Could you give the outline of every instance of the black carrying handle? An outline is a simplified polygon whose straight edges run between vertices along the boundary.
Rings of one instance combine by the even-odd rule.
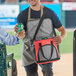
[[[53,52],[53,41],[51,41],[51,54],[49,59],[44,56],[46,55],[44,55],[41,43],[39,43],[40,49],[42,54],[45,59],[50,60],[52,58]],[[39,58],[39,60],[40,60],[40,59]]]
[[[42,23],[47,12],[48,8],[45,8],[45,10],[41,18],[40,19],[38,26],[34,35],[33,40],[32,38],[31,42],[33,45],[33,41],[34,41],[39,30]]]

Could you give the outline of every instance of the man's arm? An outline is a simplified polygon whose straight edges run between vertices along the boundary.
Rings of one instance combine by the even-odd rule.
[[[64,27],[65,26],[61,26],[61,27],[57,29],[61,34],[55,37],[54,40],[57,45],[60,44],[66,35],[66,31]]]
[[[6,30],[0,29],[0,39],[3,44],[10,45],[14,45],[19,44],[20,41],[18,37],[16,36],[11,35],[6,32],[4,31]]]

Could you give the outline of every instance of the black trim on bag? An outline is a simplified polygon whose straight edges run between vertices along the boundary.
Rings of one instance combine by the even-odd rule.
[[[36,57],[35,46],[34,48],[34,51],[35,59]]]
[[[34,41],[38,32],[43,21],[45,17],[48,10],[48,8],[44,8],[47,10],[45,11],[44,12],[41,18],[40,19],[39,23],[35,32],[33,39],[32,38],[31,43],[32,45]]]
[[[53,54],[53,41],[51,41],[51,55],[50,60]]]
[[[44,58],[48,60],[44,55],[42,48],[41,43],[39,43],[40,49],[42,54]],[[38,55],[39,57],[39,54]],[[40,59],[39,60],[40,62]]]
[[[61,57],[49,60],[37,61],[37,63],[44,63],[48,62],[49,63],[51,61],[55,61],[61,59],[59,58]]]
[[[39,43],[40,48],[38,48],[41,50],[42,56],[46,59],[47,59],[47,60],[48,62],[51,58],[53,54],[53,47],[55,47],[55,49],[57,48],[53,45],[53,41],[51,41],[51,50],[51,55],[49,59],[48,60],[44,55],[42,48],[42,47],[46,46],[50,45],[50,44],[49,44],[42,46],[41,47],[41,43]],[[40,62],[39,53],[39,49],[38,51],[38,59]],[[56,51],[57,59],[58,57],[57,49]]]

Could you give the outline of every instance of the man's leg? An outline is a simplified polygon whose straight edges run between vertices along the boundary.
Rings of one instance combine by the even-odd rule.
[[[44,65],[40,64],[40,65],[42,69],[43,75],[44,76],[53,76],[52,67],[53,63],[48,63],[50,64],[42,64]]]
[[[27,76],[38,76],[38,71],[37,73],[38,67],[39,66],[35,63],[27,66],[25,66],[25,68]]]

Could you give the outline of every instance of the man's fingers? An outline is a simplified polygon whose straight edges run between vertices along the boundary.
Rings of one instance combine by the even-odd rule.
[[[24,24],[23,27],[24,29]]]
[[[61,37],[60,36],[56,36],[54,39],[54,41],[57,45],[61,43]]]
[[[23,39],[25,36],[25,31],[23,30],[21,31],[20,32],[18,35],[19,38]]]
[[[55,41],[54,43],[57,45],[59,45],[59,42]]]
[[[19,27],[16,26],[19,24],[16,24],[15,28],[14,26],[14,30],[17,34],[18,32]]]

